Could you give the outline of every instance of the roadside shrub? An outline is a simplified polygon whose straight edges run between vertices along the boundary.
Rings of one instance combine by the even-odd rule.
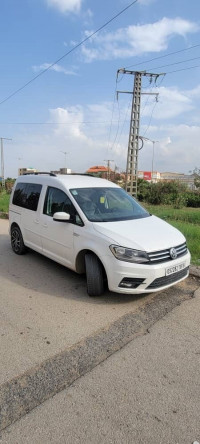
[[[154,205],[158,205],[162,204],[167,205],[171,205],[175,208],[181,208],[187,204],[186,186],[185,185],[175,181],[166,182],[150,183],[147,182],[144,184],[145,181],[139,181],[138,184],[138,199]]]
[[[148,202],[149,201],[150,191],[150,186],[149,182],[146,181],[142,179],[139,179],[137,184],[138,188],[137,199],[140,201],[144,201]]]
[[[193,191],[195,192],[189,192],[185,193],[187,200],[187,207],[200,208],[200,192],[196,191],[198,192]]]
[[[186,206],[187,206],[187,197],[184,193],[180,193],[174,200],[173,204],[173,208],[176,209],[180,209]]]

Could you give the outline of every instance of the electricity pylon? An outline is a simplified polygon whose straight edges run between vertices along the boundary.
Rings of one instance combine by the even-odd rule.
[[[126,191],[131,195],[137,197],[137,183],[138,161],[139,144],[140,114],[141,98],[141,94],[155,95],[157,100],[158,93],[141,93],[142,83],[142,76],[149,77],[151,83],[154,77],[155,82],[159,76],[164,74],[147,73],[146,71],[132,71],[122,68],[117,71],[117,75],[118,73],[134,75],[134,81],[133,92],[130,94],[133,94],[131,116],[129,137],[127,158],[126,173]],[[117,92],[130,93],[126,91],[119,91]]]

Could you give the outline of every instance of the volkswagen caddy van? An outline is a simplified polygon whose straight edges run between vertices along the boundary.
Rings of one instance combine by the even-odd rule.
[[[107,180],[85,175],[57,175],[50,173],[37,173],[20,176],[16,181],[11,194],[9,210],[9,226],[12,250],[19,255],[24,254],[28,249],[32,249],[65,266],[78,273],[86,273],[87,291],[90,296],[100,296],[106,287],[111,291],[119,293],[134,294],[154,292],[165,289],[185,279],[189,275],[190,254],[187,247],[185,237],[176,229],[164,221],[150,214],[133,198],[125,192],[122,188]]]

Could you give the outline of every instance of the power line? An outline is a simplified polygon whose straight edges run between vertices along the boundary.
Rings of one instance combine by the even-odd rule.
[[[177,70],[167,72],[166,74],[170,74],[178,72],[192,69],[197,68],[199,68],[200,66],[200,65],[196,65],[194,66],[189,67],[185,68],[184,68]]]
[[[63,125],[82,124],[104,124],[104,125],[108,123],[108,121],[74,121],[70,122],[31,122],[3,122],[5,123],[0,122],[0,125]],[[116,120],[112,120],[112,123],[118,123],[122,122],[122,120],[118,120],[120,119]]]
[[[129,118],[128,120],[127,117],[128,113],[131,103],[132,100],[131,97],[127,107],[124,119],[123,124],[121,128],[121,130],[118,138],[117,140],[117,136],[113,144],[112,149],[119,144],[121,136],[122,136],[122,133],[126,122],[130,122]],[[119,123],[121,123],[120,120]]]
[[[59,62],[73,52],[87,41],[96,34],[107,26],[113,21],[126,11],[138,1],[139,0],[134,0],[113,17],[110,19],[96,30],[76,45],[62,56],[55,61],[29,81],[8,96],[3,100],[0,103],[0,105],[4,103],[21,91],[33,82],[39,77],[46,73],[49,70]]]
[[[165,65],[160,66],[151,68],[148,69],[152,70],[155,69],[159,69],[170,66],[176,65],[187,62],[195,60],[200,59],[200,56],[197,57],[188,59],[187,59],[177,62],[172,63]]]
[[[116,100],[117,82],[117,76],[116,78],[116,83],[115,88],[113,101],[112,108],[112,112],[110,124],[109,128],[109,132],[107,144],[107,150],[109,150],[110,141],[111,137],[112,124],[113,124],[114,109]]]
[[[130,65],[125,68],[125,69],[129,69],[128,68],[137,66],[148,63],[153,61],[156,60],[167,57],[171,55],[173,55],[186,51],[193,49],[200,46],[200,44],[196,44],[198,45],[191,46],[187,48],[184,48],[184,49],[169,53],[168,53],[164,55],[153,58],[139,63]]]
[[[112,144],[112,147],[111,145],[110,150],[112,150],[114,146],[118,136],[119,131],[120,119],[120,114],[121,114],[119,106],[119,101],[117,101],[118,107],[118,120],[116,133],[114,141]]]
[[[157,101],[156,101],[153,107],[150,117],[148,125],[145,130],[142,137],[144,137],[148,130],[150,126],[152,119],[155,108],[157,104]]]

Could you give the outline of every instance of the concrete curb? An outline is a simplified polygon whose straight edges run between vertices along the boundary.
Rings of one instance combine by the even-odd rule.
[[[143,308],[137,312],[125,315],[105,329],[97,332],[92,336],[75,345],[75,346],[62,352],[43,362],[36,367],[0,386],[0,430],[2,430],[39,405],[49,398],[72,384],[77,379],[93,369],[97,365],[105,360],[111,355],[139,335],[145,334],[151,326],[183,301],[193,297],[193,291],[187,289],[182,291],[180,296],[180,289],[174,287],[173,294],[157,293],[155,298]]]
[[[200,278],[200,266],[198,266],[190,265],[190,275]]]

